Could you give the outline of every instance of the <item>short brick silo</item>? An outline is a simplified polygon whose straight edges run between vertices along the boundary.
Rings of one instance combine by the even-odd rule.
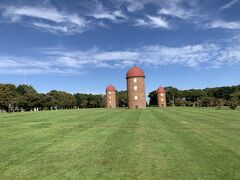
[[[131,109],[139,109],[146,108],[146,104],[145,87],[145,76],[144,72],[141,68],[137,67],[134,66],[133,68],[129,69],[126,76],[127,82],[128,101],[128,107]]]
[[[166,107],[166,94],[164,89],[161,85],[157,90],[157,95],[158,107],[163,108],[161,107]]]
[[[108,87],[107,85],[106,92],[106,107],[109,108],[116,108],[116,90],[114,86],[110,85]]]

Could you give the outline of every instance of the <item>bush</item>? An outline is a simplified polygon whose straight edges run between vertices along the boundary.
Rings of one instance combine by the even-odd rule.
[[[230,107],[233,111],[234,110],[236,109],[238,105],[238,101],[232,100],[230,102]]]

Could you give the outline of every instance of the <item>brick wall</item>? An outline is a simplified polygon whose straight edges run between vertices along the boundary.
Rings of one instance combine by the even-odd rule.
[[[116,92],[114,91],[106,91],[106,107],[109,108],[116,108]]]
[[[164,93],[159,93],[157,94],[158,102],[158,107],[166,107],[166,94]]]
[[[127,78],[127,82],[128,100],[128,107],[131,109],[137,109],[146,108],[146,104],[145,87],[145,78],[143,77],[129,77],[131,78]]]

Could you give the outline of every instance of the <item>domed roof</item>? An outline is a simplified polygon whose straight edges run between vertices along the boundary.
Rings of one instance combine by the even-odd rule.
[[[165,91],[163,87],[161,86],[157,89],[157,93],[165,93]]]
[[[140,68],[135,66],[133,68],[129,69],[127,73],[126,78],[133,77],[145,77],[144,71]]]
[[[110,85],[106,87],[106,91],[115,91],[115,87],[112,85]]]

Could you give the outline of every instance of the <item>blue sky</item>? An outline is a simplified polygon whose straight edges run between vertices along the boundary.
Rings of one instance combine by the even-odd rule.
[[[135,64],[145,70],[146,77],[146,93],[156,89],[159,85],[168,86],[174,86],[181,89],[201,88],[240,84],[240,0],[146,0],[70,0],[43,0],[33,1],[11,0],[0,0],[0,83],[13,83],[17,85],[24,83],[31,84],[40,92],[47,92],[54,89],[67,91],[73,93],[77,92],[92,93],[104,93],[106,86],[111,83],[116,86],[117,90],[126,90],[125,74]]]

